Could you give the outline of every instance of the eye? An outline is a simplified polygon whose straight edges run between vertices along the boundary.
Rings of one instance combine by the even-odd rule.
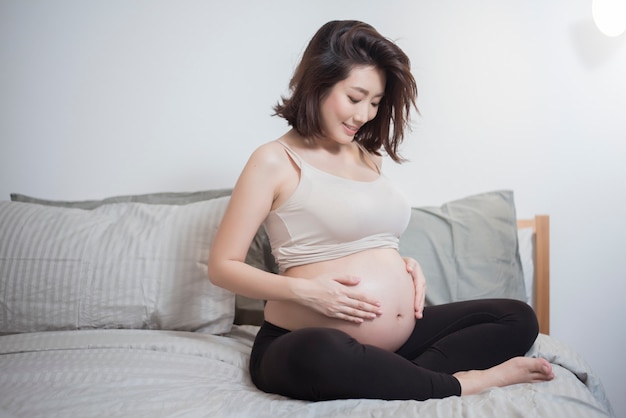
[[[360,102],[360,100],[358,99],[353,98],[355,97],[349,96],[348,97],[351,103],[355,104]]]
[[[377,102],[375,103],[371,103],[372,107],[377,108],[379,107],[379,103]]]

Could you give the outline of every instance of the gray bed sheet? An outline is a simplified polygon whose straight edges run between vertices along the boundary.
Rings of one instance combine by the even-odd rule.
[[[544,357],[554,365],[555,377],[554,381],[535,384],[522,384],[501,388],[494,388],[477,395],[425,401],[390,401],[355,399],[313,403],[289,399],[257,390],[250,380],[247,367],[251,345],[258,328],[253,326],[235,326],[230,334],[220,336],[189,332],[144,330],[92,330],[45,332],[0,336],[0,416],[31,417],[281,417],[399,417],[410,416],[439,417],[608,417],[615,416],[600,381],[581,356],[554,338],[541,334],[527,355]]]

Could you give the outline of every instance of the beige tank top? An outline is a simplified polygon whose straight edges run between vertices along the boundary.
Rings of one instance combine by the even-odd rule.
[[[374,182],[357,181],[336,176],[318,169],[307,163],[285,144],[278,140],[300,170],[300,181],[293,194],[281,206],[270,212],[264,223],[270,242],[273,254],[281,272],[295,266],[335,259],[369,249],[388,248],[398,249],[399,238],[406,228],[410,217],[410,206],[405,196],[381,173]]]

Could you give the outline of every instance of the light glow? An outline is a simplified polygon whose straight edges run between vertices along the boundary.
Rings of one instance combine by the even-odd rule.
[[[592,0],[592,13],[594,21],[599,30],[607,36],[611,37],[615,37],[620,35],[626,31],[626,0]]]

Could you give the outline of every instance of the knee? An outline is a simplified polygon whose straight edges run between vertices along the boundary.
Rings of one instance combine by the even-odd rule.
[[[513,321],[515,330],[514,333],[530,347],[534,342],[539,332],[539,326],[537,318],[533,308],[526,303],[518,300],[509,300],[508,303],[507,309],[509,313],[508,317]]]

